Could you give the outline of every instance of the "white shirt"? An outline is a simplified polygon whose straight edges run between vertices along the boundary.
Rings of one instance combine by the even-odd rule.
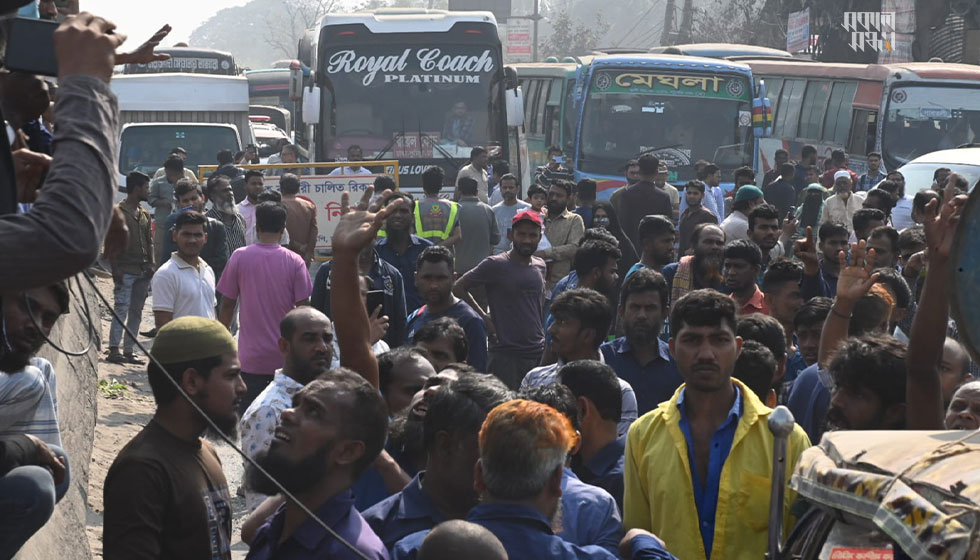
[[[629,383],[622,379],[618,379],[622,395],[622,413],[618,428],[619,435],[626,435],[630,425],[638,418],[638,406],[634,391]],[[564,365],[564,361],[560,359],[554,364],[534,368],[527,373],[521,384],[520,389],[546,385],[557,382],[557,376],[559,368]],[[598,362],[605,363],[603,355],[599,352]]]
[[[905,196],[897,201],[896,206],[892,209],[891,216],[892,224],[895,229],[900,232],[906,228],[914,226],[915,223],[911,216],[913,208],[913,196]]]
[[[748,239],[748,219],[746,215],[740,211],[735,210],[720,224],[725,233],[725,240],[726,244],[737,239]]]
[[[33,435],[48,445],[62,446],[57,414],[56,385],[56,375],[49,361],[35,356],[22,371],[14,373],[0,372],[0,436],[23,434]]]
[[[243,451],[249,456],[254,458],[257,454],[268,449],[271,444],[274,432],[278,425],[281,413],[292,406],[293,397],[304,385],[285,374],[280,369],[275,372],[273,379],[248,407],[240,420],[241,442]],[[247,508],[251,510],[258,506],[267,497],[249,489],[246,484],[245,493]]]
[[[199,259],[199,269],[185,262],[174,252],[169,260],[157,270],[152,279],[152,288],[153,310],[173,312],[173,319],[185,316],[195,316],[215,319],[215,276],[213,270],[203,259]]]
[[[356,171],[353,167],[340,167],[335,169],[328,174],[328,176],[336,176],[340,175],[345,176],[357,176],[372,175],[373,173],[369,170],[363,167],[359,167]]]
[[[845,226],[850,233],[853,233],[853,216],[856,211],[862,208],[864,199],[864,193],[853,193],[845,202],[836,194],[826,200],[822,216],[822,223],[839,223]]]
[[[478,190],[478,196],[481,201],[485,203],[489,202],[488,193],[489,188],[488,183],[488,175],[487,170],[478,168],[471,163],[458,170],[456,185],[458,186],[460,178],[468,177],[473,179],[477,182]]]

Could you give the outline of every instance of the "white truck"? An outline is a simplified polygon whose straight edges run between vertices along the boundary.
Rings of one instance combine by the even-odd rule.
[[[120,143],[119,172],[123,175],[136,170],[152,175],[163,163],[173,148],[182,146],[189,154],[185,165],[196,172],[199,164],[215,164],[218,150],[227,149],[236,152],[254,141],[249,122],[248,82],[245,77],[181,73],[161,73],[137,75],[118,75],[113,78],[111,85],[119,100],[122,129]]]

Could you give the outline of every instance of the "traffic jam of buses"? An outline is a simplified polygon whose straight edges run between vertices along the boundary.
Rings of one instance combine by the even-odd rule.
[[[623,19],[592,0],[573,0],[565,8],[536,0],[371,2],[368,7],[310,0],[276,0],[292,20],[264,20],[289,43],[258,58],[228,33],[197,33],[175,23],[144,34],[121,3],[105,0],[2,0],[0,98],[8,145],[0,218],[0,558],[373,559],[980,560],[980,298],[980,147],[980,4],[940,0],[616,2],[637,13]],[[223,0],[206,23],[274,1]]]

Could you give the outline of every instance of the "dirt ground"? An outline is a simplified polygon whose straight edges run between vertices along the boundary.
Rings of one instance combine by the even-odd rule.
[[[106,381],[107,387],[101,388],[98,400],[98,416],[92,455],[88,489],[88,509],[87,532],[93,558],[102,558],[103,485],[106,474],[118,452],[152,417],[155,406],[146,375],[146,365],[117,365],[100,361],[98,376],[100,382]],[[243,476],[242,460],[232,448],[222,442],[214,442],[221,459],[231,494],[234,511],[233,542],[233,559],[244,559],[248,549],[240,540],[240,528],[246,514],[244,498],[236,495]],[[106,356],[111,312],[102,308],[103,347],[102,359]],[[146,331],[153,327],[151,304],[152,299],[147,298],[140,330]],[[96,279],[100,290],[111,303],[112,299],[112,281],[107,279]],[[138,341],[149,348],[153,340],[141,336]]]

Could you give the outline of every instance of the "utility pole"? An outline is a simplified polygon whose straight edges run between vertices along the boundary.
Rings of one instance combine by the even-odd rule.
[[[539,0],[534,0],[534,11],[531,17],[533,24],[532,62],[538,62],[538,47],[539,43],[538,30],[538,25],[542,17],[539,12]]]
[[[675,0],[667,0],[666,5],[665,16],[661,41],[661,45],[665,46],[672,44],[671,35],[674,24]]]
[[[684,0],[684,5],[682,11],[682,16],[679,31],[678,43],[684,44],[691,42],[693,21],[693,0]]]

